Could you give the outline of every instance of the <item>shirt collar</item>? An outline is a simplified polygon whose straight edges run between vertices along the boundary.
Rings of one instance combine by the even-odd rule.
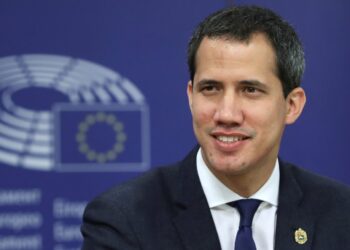
[[[199,176],[200,182],[207,200],[210,208],[222,205],[236,200],[245,199],[225,186],[209,169],[205,163],[203,159],[201,149],[199,149],[197,155],[196,159],[197,171]],[[264,185],[254,194],[250,198],[258,199],[266,202],[277,207],[278,203],[279,182],[280,176],[279,163],[277,159],[272,173],[270,177]]]

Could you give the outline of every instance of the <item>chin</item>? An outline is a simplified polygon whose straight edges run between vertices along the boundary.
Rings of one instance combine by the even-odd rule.
[[[231,158],[223,160],[218,157],[217,158],[219,159],[212,159],[207,162],[208,167],[213,171],[219,174],[238,175],[244,173],[247,169],[247,165],[244,161],[240,161],[236,159],[231,159]]]

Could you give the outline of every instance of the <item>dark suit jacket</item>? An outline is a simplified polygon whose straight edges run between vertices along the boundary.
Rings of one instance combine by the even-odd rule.
[[[84,240],[82,249],[87,250],[109,249],[128,250],[220,250],[220,244],[211,214],[196,171],[196,155],[197,149],[195,149],[181,162],[175,165],[161,168],[152,171],[137,179],[110,190],[89,203],[85,211],[82,228]],[[275,245],[275,250],[350,250],[350,189],[346,186],[313,174],[289,164],[281,162],[279,202],[277,213],[277,219]],[[294,238],[294,231],[301,227],[307,233],[308,241],[302,245],[297,243]]]

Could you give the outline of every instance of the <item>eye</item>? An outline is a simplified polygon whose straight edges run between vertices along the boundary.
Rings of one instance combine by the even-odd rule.
[[[201,90],[202,91],[208,91],[209,92],[217,90],[217,88],[216,87],[212,85],[207,85],[209,86],[203,86]]]
[[[253,87],[244,87],[243,90],[243,92],[250,93],[255,93],[259,91],[257,88]]]
[[[218,84],[212,83],[207,83],[205,84],[201,84],[199,87],[199,92],[200,92],[204,95],[212,95],[218,92],[219,90],[220,92],[220,86]]]
[[[256,98],[262,96],[260,95],[266,94],[266,91],[260,88],[259,88],[252,86],[246,86],[242,88],[242,93],[248,97]]]
[[[264,83],[260,81],[256,80],[252,79],[254,80],[247,80],[241,81],[239,86],[240,86],[239,90],[241,93],[247,97],[252,98],[256,98],[264,95],[268,93],[267,90],[268,92],[267,84]]]

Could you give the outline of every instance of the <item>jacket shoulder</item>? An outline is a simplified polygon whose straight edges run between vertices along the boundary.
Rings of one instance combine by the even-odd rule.
[[[94,201],[98,200],[108,204],[113,207],[117,207],[128,210],[132,207],[138,207],[143,209],[151,204],[157,203],[159,205],[156,201],[167,199],[170,202],[176,194],[175,195],[176,180],[179,174],[179,164],[174,164],[155,168],[143,174],[136,178],[115,186],[109,189],[95,198]]]
[[[172,165],[158,168],[150,171],[137,178],[114,187],[99,195],[88,204],[84,212],[83,223],[81,229],[84,239],[83,249],[113,249],[117,246],[121,249],[140,249],[141,245],[148,244],[153,241],[146,239],[151,239],[155,237],[155,233],[160,233],[169,231],[170,219],[172,205],[177,175],[178,174],[179,165]],[[153,231],[151,230],[156,227],[164,229],[164,230]],[[103,246],[106,248],[98,248]]]
[[[182,160],[174,164],[157,167],[147,172],[136,178],[111,188],[97,197],[96,199],[101,201],[102,200],[116,206],[128,209],[135,207],[140,207],[147,210],[147,208],[152,209],[156,206],[160,207],[167,205],[171,209],[174,202],[179,198],[180,194],[183,190],[184,179],[192,179],[195,175],[195,161],[198,149],[198,146],[191,150],[187,156]]]
[[[283,163],[283,167],[288,171],[292,173],[302,190],[307,199],[313,202],[319,206],[331,207],[331,206],[343,209],[347,208],[350,209],[350,187],[345,184],[330,178],[316,174],[304,169],[298,167],[292,164],[288,163]]]

